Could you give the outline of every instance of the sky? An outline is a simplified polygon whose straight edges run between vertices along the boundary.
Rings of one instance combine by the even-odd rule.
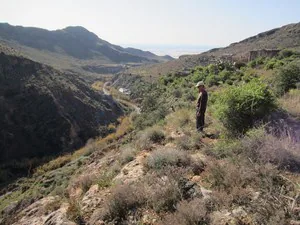
[[[6,22],[13,25],[31,26],[54,30],[76,25],[82,26],[96,34],[101,38],[115,44],[126,46],[146,46],[154,48],[164,46],[180,47],[203,46],[215,46],[219,47],[228,45],[267,30],[282,26],[286,24],[300,22],[300,0],[220,0],[83,0],[0,0],[0,22]]]

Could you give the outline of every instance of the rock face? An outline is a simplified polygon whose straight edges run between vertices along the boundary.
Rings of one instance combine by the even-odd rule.
[[[93,91],[86,83],[75,75],[68,73],[62,73],[51,68],[24,58],[0,53],[0,161],[19,158],[41,156],[49,155],[64,151],[70,151],[84,144],[90,138],[99,135],[99,126],[108,124],[115,121],[123,112],[117,103],[109,96],[102,95]]]
[[[22,217],[16,222],[12,225],[76,225],[76,223],[72,222],[67,219],[67,215],[66,215],[69,205],[68,203],[64,203],[60,205],[58,201],[59,199],[58,195],[57,197],[50,196],[42,199],[34,203],[25,209],[21,212]],[[51,207],[52,205],[53,204],[57,204],[57,209]]]
[[[254,50],[249,52],[249,57],[248,61],[251,61],[259,57],[275,57],[280,51],[281,50],[271,49],[262,49],[260,50]]]

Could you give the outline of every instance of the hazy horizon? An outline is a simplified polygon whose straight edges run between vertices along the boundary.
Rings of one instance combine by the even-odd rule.
[[[214,46],[196,45],[176,44],[178,45],[160,44],[157,45],[153,44],[120,44],[120,46],[125,47],[131,47],[139,49],[146,51],[149,51],[157,55],[162,56],[169,55],[175,58],[177,58],[182,55],[200,54],[201,53],[209,50],[213,48],[220,47],[218,46]]]

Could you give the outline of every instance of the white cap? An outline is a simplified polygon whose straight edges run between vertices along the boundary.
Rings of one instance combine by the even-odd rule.
[[[196,85],[195,87],[204,86],[204,82],[203,81],[199,81]]]

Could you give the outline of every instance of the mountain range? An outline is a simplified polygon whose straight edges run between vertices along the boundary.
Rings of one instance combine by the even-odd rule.
[[[108,74],[117,72],[123,69],[125,65],[129,66],[145,64],[150,64],[172,60],[173,58],[169,56],[158,56],[152,53],[133,48],[122,48],[121,46],[115,45],[101,39],[95,34],[80,26],[71,26],[61,30],[50,31],[44,29],[31,27],[13,26],[7,23],[0,23],[0,43],[14,49],[23,56],[38,62],[46,64],[58,69],[66,69],[82,73]]]

